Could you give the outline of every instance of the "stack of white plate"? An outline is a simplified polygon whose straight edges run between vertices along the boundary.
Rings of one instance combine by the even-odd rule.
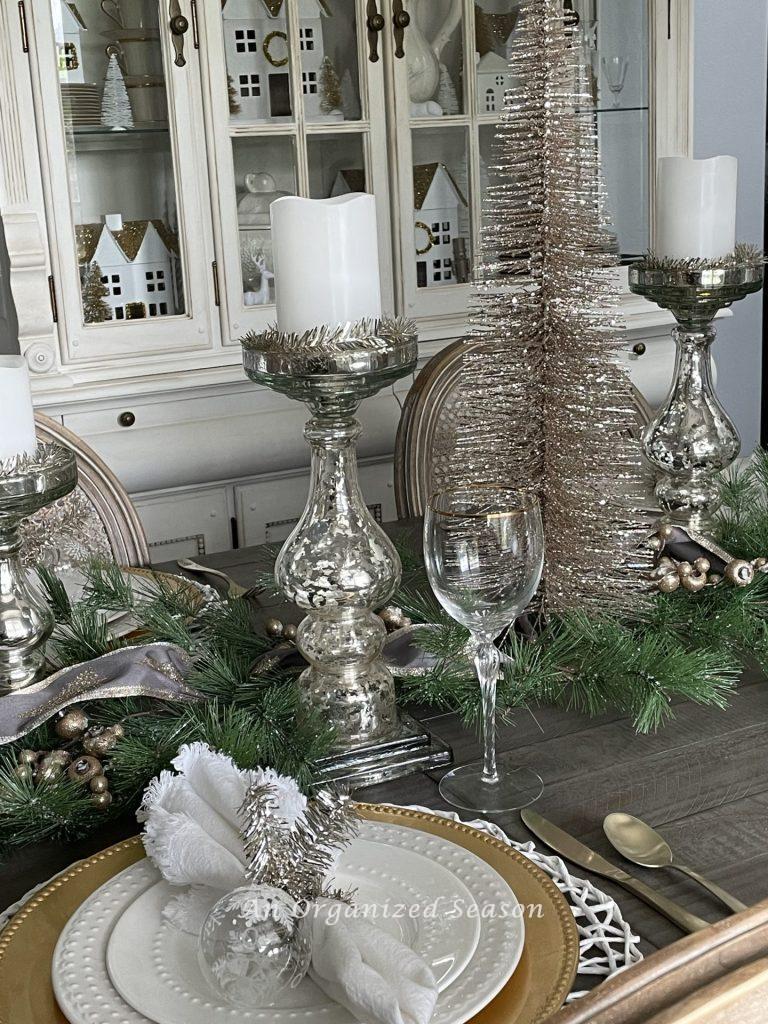
[[[98,126],[101,122],[101,100],[97,84],[62,83],[61,88],[62,106],[65,125],[74,128],[81,128]]]
[[[244,1010],[231,1007],[207,984],[198,964],[196,938],[178,931],[162,919],[162,909],[175,890],[166,883],[148,860],[141,861],[112,878],[81,905],[60,934],[52,965],[53,985],[60,1007],[71,1024],[96,1024],[114,1020],[126,1024],[208,1024],[212,1021],[234,1024],[255,1021],[265,1024],[347,1024],[353,1019],[307,978],[275,1007]],[[432,1024],[462,1024],[486,1006],[508,981],[521,957],[524,941],[523,915],[509,885],[483,860],[447,839],[403,826],[364,820],[358,837],[343,854],[336,875],[338,885],[357,889],[356,901],[379,925],[418,952],[431,967],[439,984],[440,993]],[[493,916],[481,912],[490,905],[497,909]]]

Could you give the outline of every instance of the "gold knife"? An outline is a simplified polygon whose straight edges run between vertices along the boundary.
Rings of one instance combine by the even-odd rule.
[[[569,834],[558,827],[533,810],[526,808],[521,811],[521,818],[528,829],[556,853],[583,869],[610,879],[627,890],[666,917],[682,930],[691,933],[709,927],[709,923],[658,892],[613,864]]]

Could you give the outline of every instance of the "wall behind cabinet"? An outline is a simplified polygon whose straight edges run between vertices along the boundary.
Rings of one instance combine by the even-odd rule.
[[[768,32],[768,5],[765,0],[696,0],[694,12],[695,55],[694,104],[694,156],[701,158],[719,154],[735,155],[739,161],[739,204],[737,222],[737,240],[762,246],[765,160],[766,88],[766,40]],[[715,354],[718,370],[718,395],[740,431],[745,454],[751,451],[759,440],[761,402],[762,292],[733,305],[733,317],[719,321]]]

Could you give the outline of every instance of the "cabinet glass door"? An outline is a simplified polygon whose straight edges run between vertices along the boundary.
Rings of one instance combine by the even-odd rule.
[[[210,344],[210,280],[205,270],[210,233],[202,199],[204,164],[188,141],[201,131],[193,89],[199,85],[192,31],[172,33],[168,12],[184,17],[181,5],[155,0],[50,0],[37,6],[41,74],[53,100],[43,113],[54,130],[48,133],[58,230],[64,240],[61,273],[55,275],[67,311],[66,324],[82,326],[68,339],[72,359],[125,354],[182,346],[186,348]],[[196,319],[200,333],[190,332],[190,319]],[[180,19],[178,29],[191,23]]]
[[[440,324],[465,324],[473,264],[483,225],[483,197],[493,177],[496,129],[515,70],[508,64],[519,15],[519,0],[387,0],[388,20],[403,6],[411,18],[403,36],[403,58],[393,49],[394,112],[399,156],[400,249],[399,302],[405,314]],[[574,15],[573,45],[581,47],[596,106],[584,115],[597,119],[612,224],[605,226],[622,255],[630,258],[648,247],[649,88],[648,83],[648,0],[565,0]]]
[[[212,137],[217,180],[214,201],[218,201],[221,247],[225,340],[235,344],[247,330],[260,330],[275,320],[275,282],[270,225],[270,204],[286,194],[323,199],[351,191],[370,191],[377,196],[384,306],[392,310],[391,243],[382,60],[372,61],[367,34],[365,0],[226,0],[205,7],[200,21],[207,59]]]

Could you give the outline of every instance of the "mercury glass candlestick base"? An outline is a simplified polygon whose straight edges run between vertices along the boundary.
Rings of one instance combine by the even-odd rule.
[[[282,593],[308,613],[298,628],[297,647],[309,663],[300,680],[300,705],[335,730],[337,752],[368,751],[374,760],[392,743],[412,743],[413,731],[404,730],[397,711],[393,676],[381,656],[386,634],[383,622],[373,611],[385,605],[400,583],[401,567],[397,550],[366,507],[358,480],[356,450],[361,427],[354,415],[360,402],[416,369],[418,337],[412,324],[402,319],[351,323],[334,330],[321,328],[302,336],[282,334],[275,330],[243,339],[245,370],[250,379],[308,405],[313,414],[304,430],[312,455],[310,492],[303,515],[279,554],[274,572]],[[320,767],[326,779],[339,766],[326,763]],[[345,762],[353,767],[355,756]]]
[[[711,529],[712,515],[719,506],[719,474],[731,464],[741,450],[738,432],[714,393],[710,349],[717,333],[711,323],[719,310],[763,287],[763,257],[757,251],[741,245],[732,256],[720,261],[666,261],[649,256],[629,268],[629,289],[670,310],[678,323],[672,332],[677,348],[673,382],[665,404],[643,434],[644,455],[660,474],[655,491],[665,515],[662,520],[704,533]]]
[[[19,556],[22,542],[18,532],[21,522],[43,507],[68,494],[76,486],[77,474],[75,456],[71,451],[58,445],[39,445],[35,456],[25,456],[0,464],[0,693],[21,689],[34,683],[42,674],[44,663],[44,646],[54,627],[54,620],[50,609],[29,584]]]

